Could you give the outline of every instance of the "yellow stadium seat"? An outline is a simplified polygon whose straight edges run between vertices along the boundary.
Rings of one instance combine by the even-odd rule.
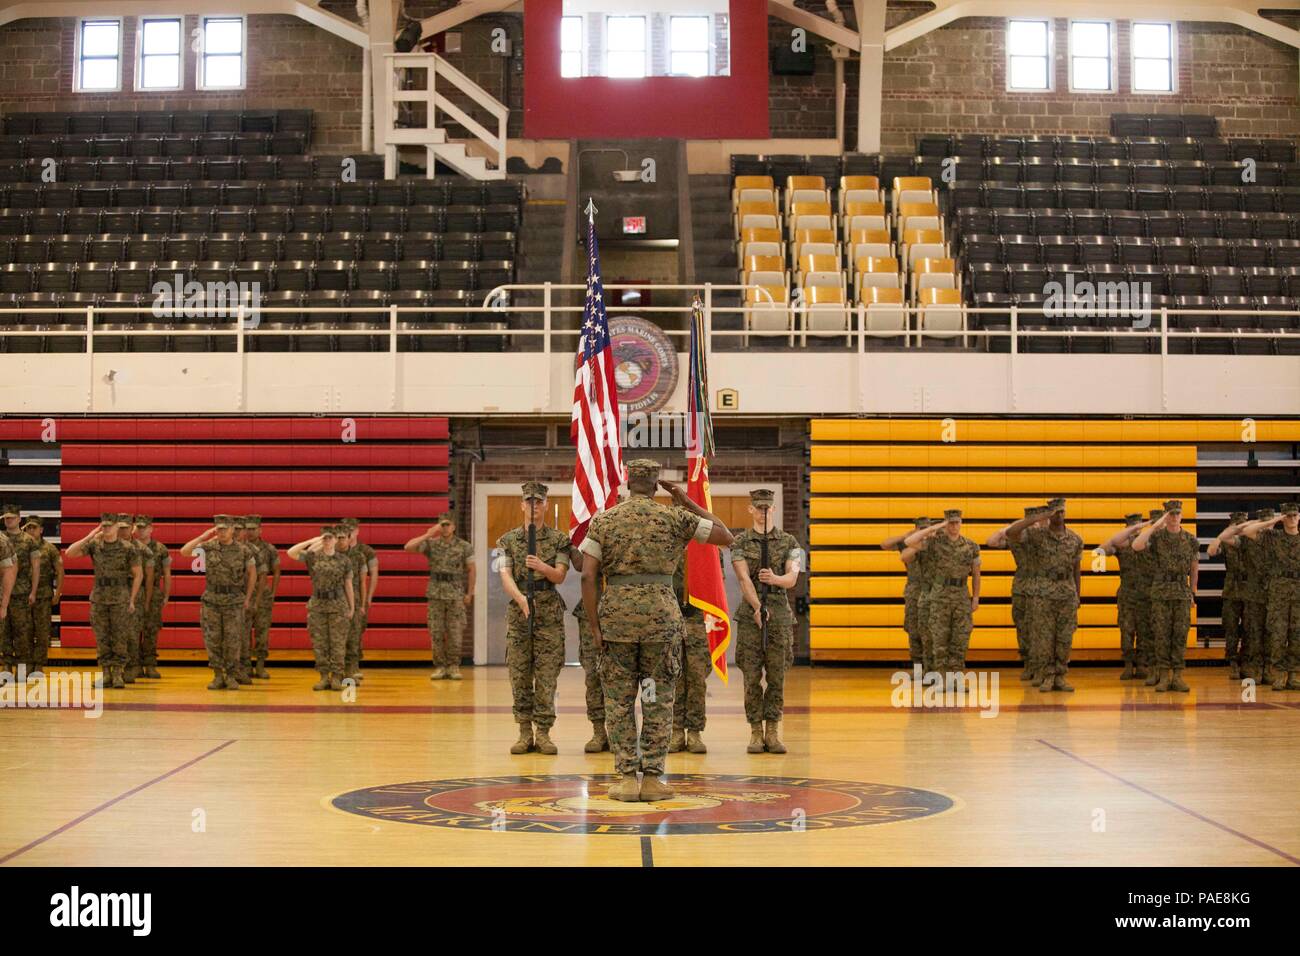
[[[921,292],[918,297],[919,308],[918,331],[927,336],[951,337],[965,331],[965,318],[964,311],[961,307],[961,294],[957,289],[931,288]]]
[[[733,181],[733,189],[737,190],[747,188],[758,188],[775,189],[775,184],[773,177],[765,175],[737,175]]]
[[[855,264],[855,291],[858,301],[863,301],[863,293],[866,288],[876,287],[902,289],[902,280],[898,260],[894,257],[864,257],[857,260]]]
[[[792,175],[787,177],[785,188],[787,192],[797,189],[826,189],[826,183],[824,177],[820,176],[800,175]]]
[[[846,239],[850,237],[855,230],[887,230],[888,224],[885,205],[880,202],[850,202],[843,207],[842,220]]]
[[[911,284],[912,296],[914,303],[922,290],[929,288],[960,289],[960,283],[954,260],[949,258],[922,259],[914,263],[911,275]]]
[[[894,255],[894,246],[890,233],[886,230],[853,230],[849,240],[849,249],[852,261],[865,257],[885,257]]]
[[[751,228],[770,229],[779,229],[781,220],[774,202],[757,202],[755,203],[742,203],[736,208],[735,231],[738,238],[743,230]]]
[[[793,316],[790,306],[790,291],[787,285],[766,285],[755,288],[751,287],[745,290],[745,326],[748,331],[782,331],[793,332]],[[787,340],[788,347],[793,347],[794,342],[792,333]],[[743,336],[743,344],[747,349],[749,342],[749,336]],[[764,336],[762,340],[767,341],[770,337]]]
[[[902,234],[902,244],[904,248],[904,258],[909,269],[916,262],[924,258],[947,258],[947,248],[944,242],[942,233],[936,230],[908,230]]]
[[[933,230],[942,233],[943,227],[938,205],[933,203],[911,203],[905,202],[896,207],[895,219],[896,233],[900,237],[908,230]]]
[[[905,332],[907,328],[907,317],[902,290],[898,288],[871,286],[861,290],[862,296],[861,301],[865,303],[864,316],[864,331],[869,334],[885,335],[890,333]],[[906,337],[892,336],[901,339],[900,344],[905,343]]]

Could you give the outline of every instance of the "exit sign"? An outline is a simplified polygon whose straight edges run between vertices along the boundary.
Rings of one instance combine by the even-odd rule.
[[[623,234],[644,234],[646,231],[646,217],[642,216],[636,216],[632,217],[623,217]]]

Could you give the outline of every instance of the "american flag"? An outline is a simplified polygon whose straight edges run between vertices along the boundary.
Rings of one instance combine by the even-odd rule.
[[[576,449],[575,475],[572,487],[570,537],[574,545],[581,544],[592,516],[617,502],[618,490],[625,477],[620,444],[620,421],[612,351],[601,279],[593,207],[589,206],[588,261],[589,265],[583,323],[579,346],[581,361],[576,371],[570,438]]]

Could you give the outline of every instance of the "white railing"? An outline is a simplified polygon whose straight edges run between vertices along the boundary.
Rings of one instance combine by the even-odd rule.
[[[431,161],[435,156],[465,174],[479,179],[505,175],[509,108],[441,57],[432,53],[386,53],[388,83],[385,107],[385,138],[389,159],[389,178],[396,174],[395,145],[420,145],[429,149]],[[488,148],[491,166],[479,157],[469,157],[463,144],[448,143],[445,131],[438,123],[438,113],[444,114]],[[496,131],[490,130],[441,92],[439,82],[443,91],[453,87],[492,115],[496,122]],[[426,127],[398,126],[399,103],[424,103]],[[423,70],[427,78],[424,89],[404,89],[403,83],[410,73]]]

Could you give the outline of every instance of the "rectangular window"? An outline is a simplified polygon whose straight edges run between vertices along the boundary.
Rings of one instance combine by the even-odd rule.
[[[1174,92],[1174,35],[1172,23],[1133,22],[1131,29],[1132,71],[1132,91],[1155,92]]]
[[[138,59],[137,88],[141,90],[180,90],[182,83],[182,21],[180,17],[141,17],[137,41]]]
[[[646,18],[642,17],[611,17],[606,18],[606,75],[610,77],[635,78],[645,77],[647,72]]]
[[[203,16],[202,21],[202,44],[199,66],[198,87],[205,90],[242,88],[245,83],[245,21],[243,16]]]
[[[1113,26],[1109,21],[1080,21],[1070,22],[1070,84],[1073,91],[1108,92],[1113,90],[1112,54]]]
[[[1007,85],[1009,90],[1049,90],[1051,73],[1051,37],[1050,22],[1046,20],[1013,20],[1008,20],[1007,45],[1008,62]]]
[[[670,74],[699,77],[710,75],[709,60],[710,38],[710,19],[706,16],[672,16],[670,20]]]
[[[583,73],[582,65],[583,49],[583,16],[562,16],[561,21],[561,77],[581,77]]]
[[[76,65],[76,89],[80,91],[118,91],[121,86],[121,37],[122,23],[120,18],[83,18],[78,21]]]

